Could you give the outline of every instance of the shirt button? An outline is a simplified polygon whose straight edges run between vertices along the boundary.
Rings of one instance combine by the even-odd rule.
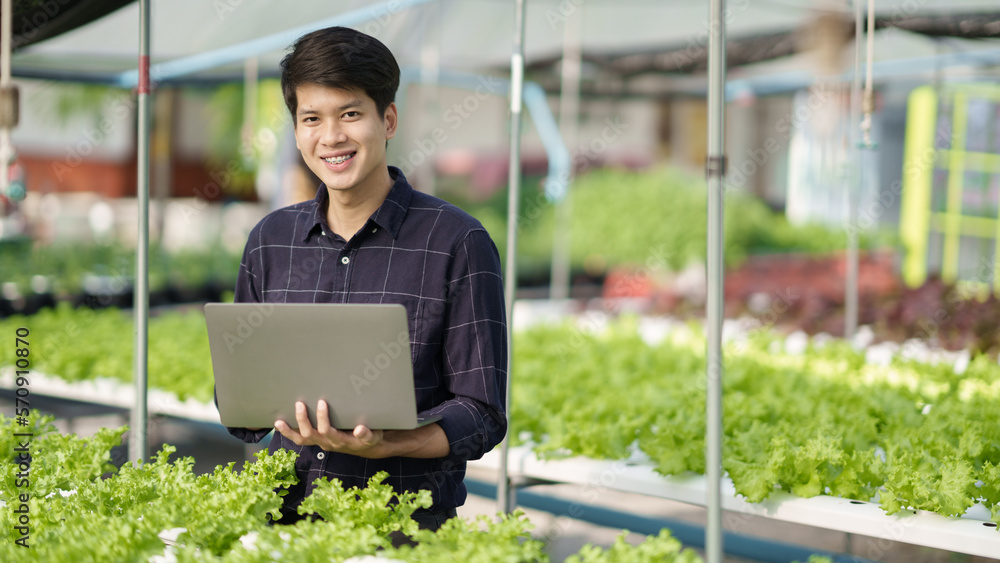
[[[326,234],[325,230],[322,230],[321,233],[322,236],[326,236]]]
[[[325,452],[321,452],[317,453],[317,459],[321,460],[325,458]]]
[[[350,261],[349,257],[345,256],[341,258],[342,265],[343,264],[347,265]]]
[[[376,227],[371,230],[371,233],[376,233],[377,231],[377,227]]]

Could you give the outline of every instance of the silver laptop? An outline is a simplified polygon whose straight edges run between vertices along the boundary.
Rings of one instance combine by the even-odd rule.
[[[329,404],[331,426],[347,430],[361,424],[374,429],[412,429],[441,419],[435,416],[421,421],[417,416],[409,337],[405,306],[398,304],[290,304],[268,303],[208,303],[205,309],[220,418],[223,425],[233,427],[269,428],[280,418],[297,429],[294,409],[296,400],[306,404],[311,423],[316,427],[316,404],[322,398]]]

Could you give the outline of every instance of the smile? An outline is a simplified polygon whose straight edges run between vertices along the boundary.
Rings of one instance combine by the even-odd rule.
[[[333,164],[340,164],[354,157],[356,153],[350,153],[352,154],[337,157],[323,158],[325,162]]]

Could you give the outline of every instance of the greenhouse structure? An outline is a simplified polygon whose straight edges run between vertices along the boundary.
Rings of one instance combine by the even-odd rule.
[[[509,0],[261,0],[1,0],[0,7],[0,335],[0,405],[2,560],[233,561],[968,561],[1000,560],[1000,6],[989,0]],[[386,145],[387,160],[418,190],[442,198],[471,215],[490,236],[501,260],[506,319],[506,433],[502,443],[467,463],[443,459],[469,496],[438,530],[422,529],[413,517],[432,505],[431,487],[401,491],[401,476],[365,470],[366,488],[343,490],[341,481],[318,480],[292,525],[275,525],[283,497],[296,482],[297,452],[237,441],[221,423],[205,309],[232,300],[249,232],[270,212],[313,199],[321,180],[305,166],[279,84],[281,60],[300,36],[332,25],[356,29],[385,43],[400,64],[399,131]],[[354,385],[374,382],[391,361],[385,342],[366,373]],[[235,329],[241,346],[268,317],[266,310]]]

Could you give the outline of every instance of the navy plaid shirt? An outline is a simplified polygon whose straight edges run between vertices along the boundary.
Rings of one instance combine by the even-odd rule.
[[[322,184],[315,199],[271,212],[251,231],[243,256],[235,293],[236,302],[355,303],[401,303],[407,310],[417,405],[420,415],[437,415],[451,447],[446,458],[424,459],[397,457],[376,460],[322,450],[317,446],[297,446],[276,432],[268,449],[286,448],[300,453],[296,467],[300,482],[285,499],[282,512],[291,516],[318,477],[337,478],[347,487],[364,487],[371,476],[382,469],[390,474],[388,482],[398,491],[431,490],[434,501],[431,511],[462,506],[468,494],[463,483],[467,460],[477,459],[499,443],[506,431],[505,405],[507,349],[503,283],[497,249],[481,223],[451,204],[412,189],[399,169],[388,167],[394,183],[385,201],[349,242],[334,234],[325,219],[330,197]],[[228,428],[231,434],[253,444],[264,438],[271,429],[253,432],[243,428]]]

